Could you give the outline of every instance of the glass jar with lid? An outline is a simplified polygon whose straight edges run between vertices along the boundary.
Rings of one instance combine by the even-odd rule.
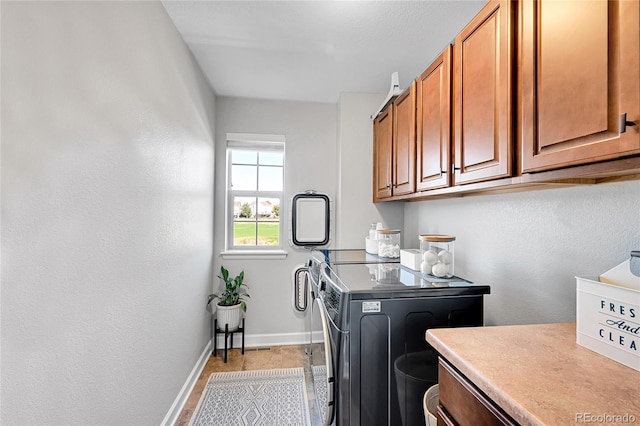
[[[400,230],[380,229],[378,232],[378,257],[395,258],[400,258]]]
[[[454,276],[454,245],[455,237],[447,235],[419,235],[421,255],[422,254],[421,272],[443,278],[449,278]]]
[[[372,223],[370,228],[368,238],[372,240],[375,240],[377,236],[377,225],[376,223]]]

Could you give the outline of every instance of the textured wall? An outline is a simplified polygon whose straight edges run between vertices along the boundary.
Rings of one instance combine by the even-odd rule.
[[[497,195],[490,195],[405,204],[405,230],[415,238],[414,248],[418,245],[417,235],[427,233],[444,233],[456,236],[455,249],[456,274],[480,283],[491,285],[492,294],[485,297],[485,320],[488,325],[564,322],[575,322],[575,275],[597,275],[626,260],[631,249],[640,249],[640,181],[625,182]]]
[[[1,154],[2,251],[1,348],[1,424],[66,425],[153,425],[161,422],[209,339],[209,322],[204,308],[211,281],[213,194],[213,118],[215,97],[159,2],[1,2],[2,149]]]
[[[373,162],[373,124],[370,117],[380,105],[386,96],[378,94],[342,93],[338,107],[338,197],[336,205],[336,228],[337,232],[335,246],[339,248],[365,248],[365,240],[371,223],[382,222],[386,228],[403,229],[403,203],[372,203]]]

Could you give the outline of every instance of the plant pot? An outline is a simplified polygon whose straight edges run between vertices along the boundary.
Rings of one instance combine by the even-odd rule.
[[[217,325],[220,330],[224,330],[226,324],[228,324],[228,331],[234,331],[238,329],[241,322],[242,315],[241,304],[231,305],[233,306],[223,306],[218,304],[216,313],[217,319]]]

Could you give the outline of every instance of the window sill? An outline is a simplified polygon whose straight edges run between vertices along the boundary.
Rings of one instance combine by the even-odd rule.
[[[223,259],[244,259],[267,260],[276,259],[274,260],[286,259],[288,252],[281,250],[227,250],[229,251],[224,251],[220,254]]]

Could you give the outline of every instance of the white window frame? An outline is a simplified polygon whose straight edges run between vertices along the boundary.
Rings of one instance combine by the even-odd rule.
[[[284,177],[286,172],[285,161],[285,137],[281,135],[249,134],[243,133],[228,133],[225,152],[226,156],[225,217],[225,250],[220,254],[224,258],[277,259],[286,257],[287,253],[284,249],[285,230],[286,219]],[[279,244],[275,246],[235,246],[233,242],[234,220],[234,200],[235,196],[280,198],[279,225]],[[247,191],[233,190],[231,179],[231,150],[263,151],[279,151],[283,153],[283,191]]]

